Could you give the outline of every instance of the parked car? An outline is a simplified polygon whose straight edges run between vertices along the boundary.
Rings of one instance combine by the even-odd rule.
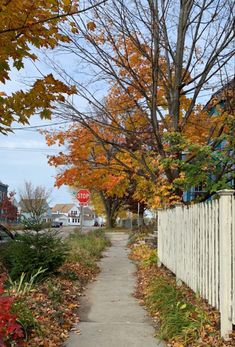
[[[6,244],[15,238],[14,237],[14,236],[4,225],[0,224],[0,247],[4,246]]]
[[[52,221],[51,223],[51,227],[56,228],[58,228],[62,226],[62,223],[57,221]]]

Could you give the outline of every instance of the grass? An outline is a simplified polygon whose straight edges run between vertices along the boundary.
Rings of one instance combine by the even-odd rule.
[[[175,279],[165,268],[159,269],[157,265],[157,251],[145,244],[135,245],[131,246],[131,259],[137,261],[138,265],[138,284],[136,296],[141,299],[150,313],[158,323],[156,334],[160,339],[166,340],[169,346],[208,346],[211,344],[200,344],[199,342],[206,330],[208,339],[213,339],[213,335],[217,335],[214,328],[214,319],[211,320],[210,314],[199,301],[199,298],[184,286],[181,287],[177,286]],[[222,346],[219,341],[219,337],[213,345]]]
[[[67,262],[79,262],[79,263],[89,267],[96,267],[96,261],[100,258],[102,253],[105,248],[111,244],[110,240],[105,236],[104,230],[98,229],[85,234],[80,234],[79,232],[75,232],[69,236],[66,242],[68,246],[69,250],[67,257]]]
[[[160,328],[157,335],[162,339],[168,340],[180,338],[187,346],[190,342],[197,340],[200,336],[200,332],[204,325],[207,324],[207,320],[206,313],[201,309],[189,303],[179,288],[178,288],[172,283],[167,282],[166,278],[157,277],[150,283],[149,292],[145,300],[146,304],[152,312],[158,312],[160,319]]]

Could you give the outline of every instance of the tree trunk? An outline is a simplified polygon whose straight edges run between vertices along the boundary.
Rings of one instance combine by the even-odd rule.
[[[139,227],[140,227],[144,225],[144,211],[141,211],[140,209],[139,216]]]
[[[115,226],[116,218],[112,215],[114,214],[110,213],[107,215],[107,226],[109,229],[113,229]]]
[[[144,204],[140,204],[139,206],[139,210],[138,223],[138,227],[140,227],[144,225],[144,216],[145,206]]]
[[[107,197],[101,192],[100,194],[104,205],[107,219],[107,226],[109,229],[113,229],[115,226],[116,219],[118,210],[119,210],[120,206],[120,200],[116,198],[108,197]]]

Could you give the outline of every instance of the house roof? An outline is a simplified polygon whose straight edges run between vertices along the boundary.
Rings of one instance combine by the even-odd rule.
[[[1,182],[3,181],[0,181],[0,185],[6,187],[7,187],[9,186],[3,183]]]
[[[222,101],[232,101],[232,103],[234,103],[235,91],[235,78],[233,78],[221,88],[215,92],[207,103],[204,108],[205,110],[209,110],[214,106]]]
[[[52,213],[57,213],[57,211],[61,213],[68,213],[74,206],[74,204],[57,204],[53,207],[52,208]]]
[[[64,213],[65,214],[61,213],[52,213],[51,216],[53,218],[66,218],[67,220],[68,216]]]
[[[212,97],[216,97],[219,96],[224,98],[227,97],[226,91],[227,92],[228,90],[232,90],[234,93],[235,83],[235,78],[232,79],[218,90],[218,91],[213,94]]]

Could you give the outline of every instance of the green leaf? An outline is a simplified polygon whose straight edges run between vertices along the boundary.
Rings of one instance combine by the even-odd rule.
[[[15,63],[12,65],[18,69],[16,70],[19,70],[23,68],[24,66],[23,61],[21,60],[17,60],[13,62]]]

